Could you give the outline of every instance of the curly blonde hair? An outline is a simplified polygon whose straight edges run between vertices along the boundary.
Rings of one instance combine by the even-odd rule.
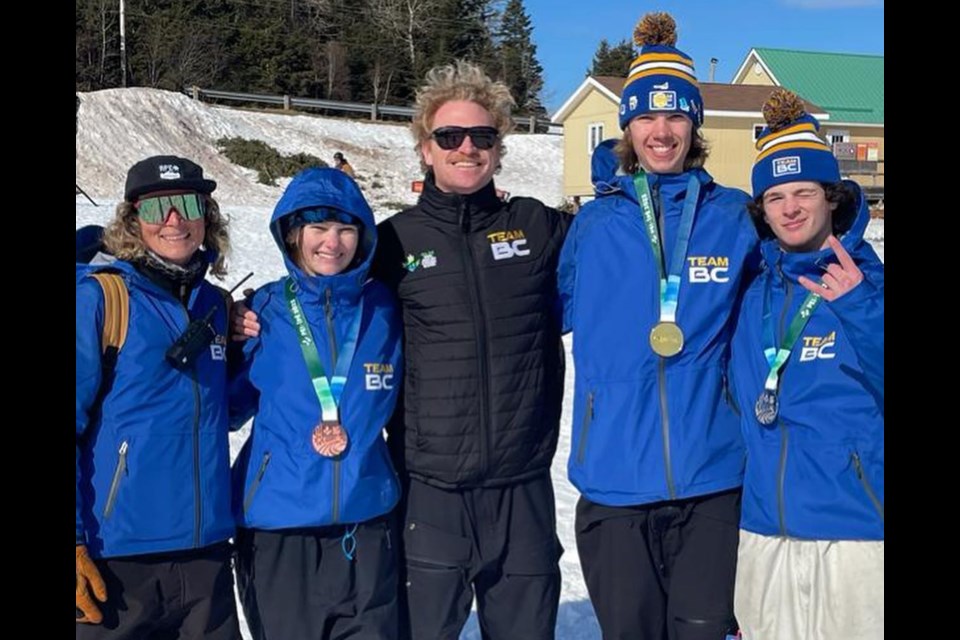
[[[414,149],[420,160],[421,168],[425,173],[428,169],[421,152],[422,147],[430,138],[433,118],[441,106],[448,102],[458,100],[474,102],[493,115],[494,125],[500,134],[498,142],[501,157],[507,153],[502,139],[514,129],[515,124],[511,116],[511,110],[515,103],[508,87],[502,82],[492,80],[480,66],[459,59],[455,63],[434,67],[425,76],[426,84],[417,90],[415,108],[411,128],[415,142]]]
[[[117,205],[114,218],[106,227],[104,233],[104,245],[109,252],[120,260],[133,261],[141,259],[146,255],[147,249],[140,235],[140,222],[134,204],[124,201]],[[209,195],[202,194],[206,202],[204,247],[216,253],[216,259],[209,269],[209,273],[221,280],[227,275],[226,256],[230,251],[227,219],[220,211],[218,203]]]

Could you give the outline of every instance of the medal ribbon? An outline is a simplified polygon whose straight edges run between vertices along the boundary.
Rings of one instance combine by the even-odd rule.
[[[350,323],[345,342],[337,358],[335,344],[331,345],[331,353],[334,360],[334,376],[328,380],[315,344],[314,338],[306,319],[302,308],[296,297],[296,286],[292,278],[288,277],[285,284],[285,298],[296,328],[305,363],[312,380],[313,386],[321,406],[322,422],[339,422],[339,404],[352,360],[356,350],[363,307],[362,296],[357,311]]]
[[[787,331],[779,348],[775,347],[774,326],[771,305],[771,299],[772,277],[768,277],[765,286],[763,302],[764,344],[764,353],[770,368],[764,384],[764,390],[776,393],[779,382],[780,372],[792,353],[792,349],[815,309],[822,299],[818,294],[808,293],[797,312],[792,318]]]
[[[700,182],[696,175],[691,175],[688,183],[676,242],[668,275],[664,277],[664,258],[651,195],[645,174],[642,167],[633,177],[641,209],[644,225],[657,265],[660,282],[660,321],[675,323],[682,269],[685,261],[700,191]]]

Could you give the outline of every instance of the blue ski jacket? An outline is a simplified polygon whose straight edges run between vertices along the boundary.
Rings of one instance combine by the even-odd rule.
[[[226,346],[228,311],[224,295],[204,279],[191,290],[186,307],[123,260],[102,267],[77,265],[76,314],[76,544],[86,544],[92,557],[113,557],[198,548],[228,539],[235,533],[230,504]],[[101,336],[104,319],[104,295],[98,282],[85,275],[98,269],[111,269],[121,274],[129,294],[129,324],[127,336],[113,366],[105,366],[101,351]],[[165,360],[165,352],[186,329],[190,320],[204,317],[212,308],[215,337],[190,370],[178,371]]]
[[[774,425],[764,426],[755,417],[754,406],[763,389],[769,367],[764,354],[764,294],[769,287],[771,320],[777,346],[808,291],[797,282],[801,275],[819,283],[826,264],[838,261],[832,249],[806,253],[781,252],[775,239],[764,241],[762,249],[766,268],[745,294],[732,346],[732,380],[741,408],[741,426],[748,453],[742,505],[742,528],[762,535],[783,535],[806,539],[882,540],[884,536],[883,506],[884,502],[884,266],[863,235],[870,218],[865,200],[856,183],[845,181],[860,194],[858,213],[851,229],[839,239],[865,276],[855,289],[832,302],[821,301],[809,319],[781,373],[779,388],[779,416]]]
[[[390,511],[399,499],[399,481],[388,455],[383,430],[393,412],[402,380],[401,324],[394,298],[385,286],[366,277],[378,239],[373,214],[354,180],[339,170],[311,168],[295,177],[274,209],[269,229],[281,251],[328,378],[334,372],[332,353],[339,353],[354,318],[360,315],[359,337],[339,404],[341,423],[348,435],[348,449],[336,458],[321,457],[312,447],[311,434],[320,421],[321,407],[302,353],[295,324],[285,298],[285,278],[263,286],[247,303],[259,315],[260,336],[245,343],[243,369],[231,386],[233,420],[239,423],[256,414],[251,433],[233,466],[234,510],[239,526],[264,529],[322,526],[365,521]],[[297,267],[287,254],[282,237],[282,219],[306,208],[329,207],[351,214],[362,222],[360,263],[334,276],[311,276]]]
[[[717,185],[706,171],[696,169],[676,175],[647,174],[669,270],[690,175],[700,181],[701,189],[686,257],[681,270],[677,322],[684,334],[683,352],[669,358],[658,357],[649,344],[649,335],[660,316],[659,276],[656,259],[646,232],[632,176],[616,177],[617,192],[587,203],[579,212],[565,241],[558,270],[565,330],[573,330],[573,353],[576,372],[572,443],[568,466],[569,479],[590,501],[607,506],[629,506],[708,494],[741,486],[744,452],[737,419],[727,393],[725,374],[734,313],[748,272],[756,271],[758,238],[746,211],[747,193]]]

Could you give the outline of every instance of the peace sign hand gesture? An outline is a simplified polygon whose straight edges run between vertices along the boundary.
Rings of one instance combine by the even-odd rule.
[[[799,283],[809,291],[819,295],[828,301],[833,301],[849,292],[860,284],[863,280],[863,274],[837,238],[831,234],[828,238],[828,244],[837,256],[839,264],[831,263],[827,268],[819,284],[803,276],[799,277]]]

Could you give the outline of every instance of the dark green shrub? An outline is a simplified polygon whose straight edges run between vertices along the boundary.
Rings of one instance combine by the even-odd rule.
[[[258,182],[272,186],[276,186],[276,179],[280,177],[292,176],[305,168],[313,166],[324,167],[329,166],[326,162],[315,156],[304,153],[298,153],[283,157],[278,151],[262,141],[245,139],[238,137],[217,139],[218,149],[232,162],[237,165],[256,170],[258,174]]]

